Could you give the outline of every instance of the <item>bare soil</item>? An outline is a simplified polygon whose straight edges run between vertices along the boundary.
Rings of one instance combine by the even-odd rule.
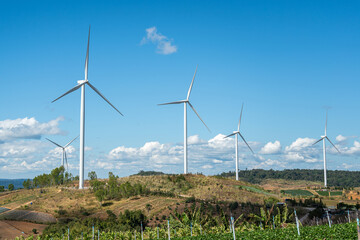
[[[18,236],[23,236],[28,237],[32,235],[36,236],[40,235],[47,226],[48,225],[27,222],[17,221],[4,220],[0,220],[0,240],[8,240],[13,239]],[[38,234],[34,234],[32,231],[33,229],[37,229]]]

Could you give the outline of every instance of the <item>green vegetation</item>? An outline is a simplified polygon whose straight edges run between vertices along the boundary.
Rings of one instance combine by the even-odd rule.
[[[111,200],[116,199],[118,200],[124,198],[128,198],[132,196],[148,194],[149,190],[141,184],[137,183],[133,184],[126,182],[122,184],[117,182],[118,178],[111,172],[109,172],[109,177],[108,181],[99,181],[94,177],[95,171],[93,175],[93,180],[90,180],[90,184],[95,195],[101,205],[104,200]]]
[[[315,191],[321,196],[329,196],[329,191]],[[334,192],[330,191],[330,196],[341,196],[342,194],[342,192],[340,191],[336,191]]]
[[[323,170],[296,169],[274,170],[252,169],[254,170],[248,170],[240,171],[239,174],[240,179],[255,184],[261,183],[264,179],[274,179],[297,180],[313,181],[322,182],[323,180]],[[360,171],[354,171],[328,170],[327,173],[328,185],[331,186],[344,187],[351,188],[360,186]],[[234,177],[236,173],[231,171],[222,173],[218,176],[227,177]]]
[[[134,176],[150,176],[161,175],[165,175],[165,173],[156,171],[144,171],[143,170],[139,171],[137,174],[131,175]]]
[[[310,192],[306,190],[302,190],[298,189],[299,190],[281,190],[281,193],[287,194],[293,196],[312,196],[314,195]]]
[[[42,187],[56,186],[72,182],[74,179],[71,173],[65,172],[65,168],[62,166],[52,170],[50,174],[44,174],[36,176],[33,180],[28,179],[23,181],[23,187],[26,189],[30,189],[39,187],[44,188]]]
[[[14,189],[14,185],[13,184],[9,184],[8,186],[8,190],[11,191],[15,190]]]
[[[4,186],[0,186],[0,192],[4,192],[5,191],[5,187]]]
[[[301,227],[300,232],[301,236],[298,236],[297,229],[293,225],[285,228],[267,229],[244,229],[240,227],[236,227],[236,239],[246,240],[259,239],[263,239],[276,240],[280,239],[284,240],[303,239],[314,239],[318,240],[327,239],[357,239],[356,223],[348,223],[344,224],[333,224],[331,228],[327,225]],[[174,227],[171,225],[170,233],[171,239],[178,240],[233,240],[233,234],[221,227],[214,227],[208,230],[200,229],[198,225],[193,225],[192,232],[194,236],[190,237],[190,226],[182,227]],[[140,227],[135,232],[134,229],[126,231],[106,230],[99,228],[95,228],[95,234],[99,230],[99,240],[118,239],[134,239],[135,234],[137,239],[141,239]],[[159,229],[155,228],[144,227],[144,239],[156,239],[158,230],[160,239],[165,240],[168,238],[168,234],[166,226],[161,226]],[[92,222],[88,222],[88,226],[77,231],[70,231],[71,239],[81,239],[81,233],[83,233],[83,239],[88,240],[92,239]],[[67,228],[59,229],[60,232],[51,233],[47,232],[42,235],[41,239],[50,239],[59,240],[64,238],[67,239]],[[30,237],[27,240],[34,239]]]
[[[239,186],[240,189],[244,189],[248,191],[262,194],[267,195],[271,195],[271,196],[275,195],[266,191],[265,190],[250,186]]]

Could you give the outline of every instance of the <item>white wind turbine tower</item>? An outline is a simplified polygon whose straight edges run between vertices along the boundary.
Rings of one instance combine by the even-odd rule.
[[[341,153],[340,152],[327,136],[327,122],[328,114],[326,111],[326,119],[325,128],[325,132],[324,136],[320,136],[322,137],[312,145],[314,145],[319,142],[322,141],[323,141],[323,150],[324,168],[324,186],[327,187],[327,173],[326,156],[326,140],[328,140],[339,153]]]
[[[90,32],[90,28],[89,26],[89,31],[87,48],[85,66],[85,80],[81,80],[77,81],[78,85],[68,91],[59,97],[52,101],[53,102],[54,102],[66,95],[80,88],[81,88],[81,98],[80,121],[80,156],[79,179],[79,189],[83,189],[84,187],[84,149],[85,141],[84,137],[85,133],[85,86],[86,84],[96,92],[101,97],[112,107],[120,114],[123,115],[118,109],[114,106],[91,84],[88,80],[88,74],[89,54],[89,50]]]
[[[211,131],[210,130],[205,123],[201,118],[189,100],[190,95],[193,85],[197,70],[198,66],[197,65],[195,72],[190,86],[188,92],[186,100],[183,100],[172,102],[160,104],[157,105],[179,104],[183,103],[184,105],[184,174],[187,174],[188,172],[188,168],[187,149],[187,103],[191,107],[194,112],[202,122],[209,131]]]
[[[47,138],[46,139],[55,145],[61,148],[62,150],[62,162],[61,166],[64,166],[65,168],[65,162],[66,160],[67,170],[68,168],[68,164],[66,150],[67,147],[70,146],[71,143],[78,138],[78,136],[76,137],[65,145],[66,146],[62,146],[55,142]]]
[[[236,156],[235,160],[236,176],[236,180],[239,180],[238,172],[239,170],[238,165],[239,161],[238,156],[238,136],[240,136],[253,154],[255,153],[253,151],[240,132],[240,127],[242,115],[243,107],[243,103],[242,106],[239,120],[238,125],[237,131],[235,131],[231,134],[223,138],[227,138],[231,136],[235,135],[235,152]]]

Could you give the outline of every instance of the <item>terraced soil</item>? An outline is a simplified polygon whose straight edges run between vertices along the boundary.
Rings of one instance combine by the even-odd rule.
[[[50,214],[32,211],[24,210],[12,210],[1,214],[0,219],[8,220],[23,221],[28,221],[42,223],[54,223],[56,222],[56,218],[55,218],[51,215]]]

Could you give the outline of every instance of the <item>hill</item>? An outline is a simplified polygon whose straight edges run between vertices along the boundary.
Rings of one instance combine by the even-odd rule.
[[[308,205],[317,204],[308,198],[317,198],[317,202],[321,201],[329,206],[335,206],[340,202],[347,204],[356,205],[355,195],[359,196],[358,190],[338,190],[332,189],[331,192],[322,191],[322,183],[302,180],[289,180],[270,178],[264,178],[259,185],[226,177],[216,176],[205,176],[200,174],[174,175],[142,172],[128,177],[118,178],[109,172],[109,179],[95,179],[85,182],[86,190],[77,190],[77,181],[72,180],[58,186],[52,179],[48,187],[15,190],[0,193],[0,207],[6,212],[0,213],[0,219],[15,220],[23,219],[27,221],[42,222],[47,218],[46,223],[54,222],[52,216],[57,219],[57,223],[45,230],[46,233],[55,232],[65,228],[70,224],[75,231],[79,228],[90,228],[95,223],[110,227],[111,219],[120,219],[125,215],[133,219],[142,219],[134,225],[138,227],[141,221],[149,227],[166,225],[166,221],[172,216],[179,216],[186,213],[196,217],[199,213],[212,227],[229,221],[221,222],[232,216],[236,218],[243,215],[245,219],[250,219],[252,214],[260,214],[260,210],[264,205],[271,206],[290,198],[298,199],[291,202],[297,209],[299,217],[306,217],[309,213]],[[119,223],[111,228],[122,225]],[[305,207],[302,211],[299,207]],[[52,175],[47,175],[51,179]]]
[[[279,179],[301,181],[323,182],[324,174],[323,170],[309,169],[296,169],[274,170],[253,169],[251,170],[243,170],[239,172],[239,178],[245,181],[249,182],[253,184],[260,184],[266,179]],[[360,171],[354,171],[332,170],[327,170],[327,176],[328,186],[339,187],[353,188],[354,187],[360,187]],[[219,173],[219,176],[226,177],[235,177],[235,172],[230,172]]]

